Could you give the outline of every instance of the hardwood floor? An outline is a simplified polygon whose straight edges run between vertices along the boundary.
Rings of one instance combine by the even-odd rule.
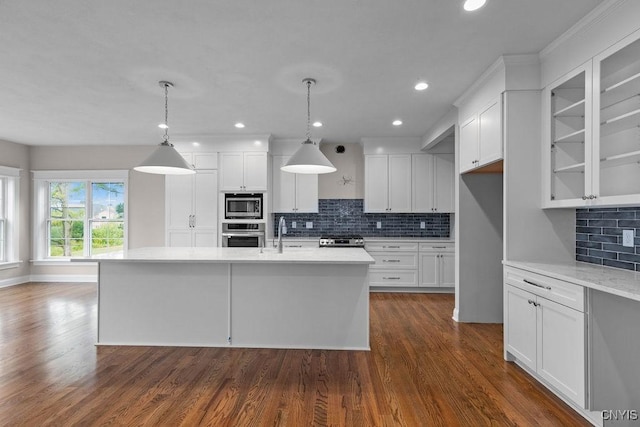
[[[325,351],[210,348],[126,347],[94,347],[96,323],[96,286],[87,284],[31,284],[0,289],[0,425],[114,425],[301,426],[305,425],[390,426],[459,426],[506,425],[574,426],[589,424],[515,365],[502,360],[502,325],[458,324],[452,321],[453,295],[432,294],[372,294],[371,299],[371,351]]]

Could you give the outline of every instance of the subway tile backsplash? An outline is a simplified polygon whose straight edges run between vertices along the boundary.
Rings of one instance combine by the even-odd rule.
[[[640,240],[638,236],[640,231],[640,207],[600,208],[576,209],[576,260],[590,263],[631,270],[640,271]],[[623,246],[623,230],[634,230],[634,247]]]
[[[319,213],[273,213],[274,235],[277,235],[277,224],[280,216],[284,216],[287,224],[287,237],[318,237],[323,234],[335,234],[339,235],[354,234],[359,234],[370,237],[429,237],[448,238],[450,231],[450,214],[446,213],[403,214],[395,213],[363,213],[364,199],[319,199]],[[308,222],[313,224],[313,228],[306,228]],[[425,229],[420,228],[421,222],[425,222]],[[295,220],[296,228],[291,227]],[[381,228],[376,228],[379,221]]]

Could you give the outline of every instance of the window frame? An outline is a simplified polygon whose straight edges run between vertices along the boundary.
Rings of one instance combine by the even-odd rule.
[[[20,175],[21,169],[7,166],[0,166],[0,183],[2,194],[0,198],[0,219],[3,229],[3,240],[0,240],[0,270],[10,268],[17,267],[21,261],[19,259],[19,240],[18,236],[19,224],[19,213]]]
[[[123,242],[123,249],[128,248],[128,224],[129,218],[128,207],[129,203],[128,196],[128,170],[96,170],[92,171],[33,171],[34,185],[34,263],[53,263],[68,262],[72,257],[56,256],[49,256],[50,232],[49,224],[50,218],[50,182],[83,182],[85,186],[85,201],[83,244],[83,256],[90,256],[92,244],[91,227],[93,223],[92,184],[97,183],[123,183],[124,187],[124,220],[112,220],[112,222],[123,222],[124,233]]]

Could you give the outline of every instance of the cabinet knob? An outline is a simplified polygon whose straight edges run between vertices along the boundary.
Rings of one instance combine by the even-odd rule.
[[[597,198],[597,196],[592,194],[592,195],[589,196],[589,199],[593,199]]]
[[[583,197],[582,195],[582,200],[587,200],[588,198],[585,194]]]

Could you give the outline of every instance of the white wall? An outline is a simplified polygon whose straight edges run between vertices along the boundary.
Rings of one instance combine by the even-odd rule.
[[[364,158],[363,149],[360,144],[336,144],[324,143],[320,145],[320,149],[333,164],[337,169],[336,173],[324,174],[318,176],[319,194],[320,199],[364,199]],[[336,152],[336,147],[340,145],[345,146],[345,152],[341,154]],[[345,184],[343,178],[353,180],[349,183]]]

